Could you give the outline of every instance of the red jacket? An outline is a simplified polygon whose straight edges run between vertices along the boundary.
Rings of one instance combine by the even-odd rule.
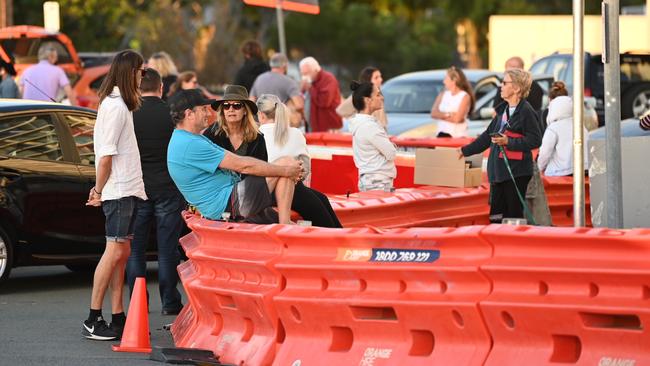
[[[330,129],[338,129],[342,127],[342,119],[335,111],[337,107],[341,102],[341,99],[338,82],[334,75],[322,69],[313,81],[309,90],[310,98],[310,126],[312,132],[324,132]]]

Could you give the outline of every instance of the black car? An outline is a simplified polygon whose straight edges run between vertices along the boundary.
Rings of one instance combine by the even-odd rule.
[[[650,53],[624,53],[620,55],[621,77],[621,119],[641,117],[646,111],[650,110]],[[585,77],[584,90],[585,96],[593,96],[596,100],[596,111],[598,115],[600,125],[604,125],[604,66],[601,60],[601,55],[585,53]],[[555,79],[564,81],[571,92],[573,84],[573,59],[571,54],[555,53],[537,60],[530,68],[531,73],[553,75]]]
[[[52,103],[11,99],[0,99],[0,283],[7,279],[12,267],[23,265],[46,264],[64,264],[74,270],[93,268],[92,264],[98,260],[104,248],[104,218],[100,208],[85,206],[89,191],[94,184],[95,172],[92,134],[97,112],[88,109]]]

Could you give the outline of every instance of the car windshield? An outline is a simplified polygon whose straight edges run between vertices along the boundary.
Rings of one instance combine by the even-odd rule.
[[[409,80],[405,81],[397,81],[384,86],[382,90],[384,97],[385,112],[389,113],[429,113],[436,97],[443,89],[443,85],[442,80]]]
[[[38,51],[40,46],[45,43],[52,45],[57,51],[58,59],[57,63],[60,64],[72,63],[73,62],[70,54],[65,46],[55,38],[29,38],[7,39],[1,40],[0,43],[7,52],[13,55],[16,64],[31,64],[38,63]]]

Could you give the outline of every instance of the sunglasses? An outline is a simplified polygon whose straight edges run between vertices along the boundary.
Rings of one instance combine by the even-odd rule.
[[[223,103],[222,106],[223,106],[223,110],[227,110],[231,108],[231,106],[234,110],[238,110],[242,109],[243,105],[242,103]]]
[[[139,72],[139,75],[143,78],[145,77],[147,70],[146,68],[144,68],[136,70],[136,72]]]

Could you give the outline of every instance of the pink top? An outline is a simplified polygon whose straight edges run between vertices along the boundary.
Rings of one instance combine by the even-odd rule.
[[[59,90],[70,84],[68,79],[65,73],[61,67],[51,64],[46,60],[41,60],[39,63],[26,69],[19,80],[19,84],[24,88],[23,99],[39,100],[44,101],[51,101],[50,98],[57,100]]]

